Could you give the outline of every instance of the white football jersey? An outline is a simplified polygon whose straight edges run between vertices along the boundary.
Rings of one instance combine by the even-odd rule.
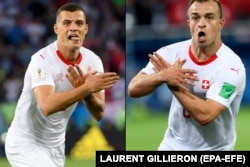
[[[65,142],[65,132],[68,121],[74,110],[77,104],[76,103],[69,107],[65,111],[61,111],[48,116],[45,116],[42,112],[33,93],[33,89],[38,86],[45,85],[50,85],[55,87],[55,91],[58,92],[67,91],[73,88],[70,83],[66,77],[67,72],[67,68],[70,63],[65,59],[59,51],[57,47],[57,40],[49,45],[42,49],[37,52],[32,56],[31,61],[27,69],[24,80],[24,84],[22,92],[17,104],[14,118],[8,131],[8,134],[30,144],[39,144],[47,146],[57,146]],[[91,69],[103,73],[104,71],[102,62],[100,58],[94,53],[87,48],[81,47],[80,52],[80,57],[76,62],[80,67],[84,73],[87,73],[88,66],[91,66]]]
[[[200,125],[182,106],[174,96],[170,107],[168,127],[163,140],[158,149],[161,150],[232,150],[234,147],[236,139],[236,119],[245,88],[246,76],[244,65],[239,57],[223,43],[215,55],[206,61],[202,62],[198,62],[191,50],[191,40],[186,41],[180,42],[160,48],[157,52],[170,64],[174,64],[178,58],[187,60],[183,67],[186,69],[194,69],[198,71],[197,76],[200,80],[194,82],[195,86],[189,89],[193,94],[203,99],[212,99],[225,106],[226,110],[210,123],[204,126]],[[148,74],[154,73],[153,66],[150,62],[142,71]]]

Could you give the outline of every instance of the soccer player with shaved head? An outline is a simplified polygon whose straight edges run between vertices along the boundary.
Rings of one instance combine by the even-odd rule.
[[[246,74],[244,66],[239,56],[223,43],[221,38],[221,34],[225,21],[221,4],[218,0],[191,0],[188,7],[187,16],[187,24],[190,30],[191,35],[191,39],[164,46],[153,53],[149,55],[149,63],[129,82],[128,91],[129,96],[136,98],[150,94],[160,85],[165,84],[171,90],[173,97],[170,108],[168,126],[162,141],[159,146],[158,150],[233,150],[236,142],[236,118],[238,113],[245,88],[246,82]]]
[[[117,82],[119,78],[115,72],[104,72],[102,60],[92,51],[83,46],[88,29],[85,11],[80,5],[73,3],[67,3],[60,7],[56,14],[56,21],[53,28],[58,39],[36,52],[32,57],[25,75],[23,89],[15,111],[15,115],[7,134],[5,147],[8,160],[13,167],[25,166],[26,167],[63,167],[65,159],[65,136],[67,123],[79,101],[83,101],[89,112],[97,121],[101,120],[104,114],[105,104],[105,89],[112,87]]]

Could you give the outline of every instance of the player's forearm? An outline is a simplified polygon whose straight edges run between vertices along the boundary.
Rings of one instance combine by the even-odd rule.
[[[144,74],[140,74],[136,76],[135,76],[131,81],[128,86],[128,95],[131,97],[137,98],[140,97],[147,95],[153,92],[156,88],[162,84],[162,81],[159,80],[159,78],[158,74],[154,74],[148,75]]]
[[[63,92],[58,92],[50,93],[45,96],[41,97],[40,98],[38,94],[37,96],[39,100],[38,101],[39,104],[41,109],[45,115],[50,115],[57,112],[66,110],[67,108],[81,99],[82,99],[89,95],[90,93],[88,88],[84,86],[81,87],[75,88],[71,90]]]
[[[179,101],[182,105],[185,110],[202,125],[206,125],[207,124],[216,118],[220,112],[221,108],[218,107],[211,103],[206,100],[204,100],[192,94],[188,91],[184,91],[172,90],[172,91],[175,96]]]
[[[105,101],[104,92],[99,92],[97,93],[93,93],[84,98],[83,102],[84,102],[87,108],[90,113],[97,121],[101,120],[104,114],[105,105]]]

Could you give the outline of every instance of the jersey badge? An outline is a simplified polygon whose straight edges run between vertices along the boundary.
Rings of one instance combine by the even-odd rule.
[[[202,80],[202,89],[209,89],[210,85],[210,81],[208,80]]]
[[[37,68],[35,74],[37,80],[45,80],[45,69],[43,68]]]
[[[220,91],[219,95],[224,98],[227,99],[229,99],[233,93],[236,87],[235,86],[225,82],[224,83]]]

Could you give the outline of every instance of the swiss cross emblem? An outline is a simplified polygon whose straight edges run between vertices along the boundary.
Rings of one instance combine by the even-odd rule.
[[[209,89],[210,85],[210,84],[209,80],[202,80],[202,89]]]

